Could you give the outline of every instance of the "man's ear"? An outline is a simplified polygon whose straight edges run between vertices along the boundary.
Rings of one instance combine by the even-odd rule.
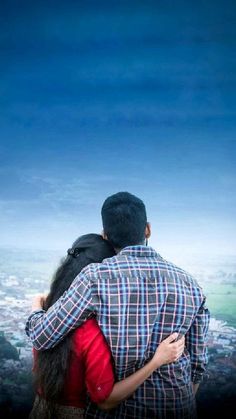
[[[101,233],[101,234],[104,240],[108,240],[108,238],[103,229]]]
[[[148,239],[150,238],[151,234],[151,224],[148,222],[147,222],[145,230],[145,238]]]

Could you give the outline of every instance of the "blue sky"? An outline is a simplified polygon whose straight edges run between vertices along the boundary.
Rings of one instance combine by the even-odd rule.
[[[0,201],[1,221],[0,246],[65,249],[79,234],[101,231],[100,208],[107,195],[126,189],[144,199],[153,229],[152,245],[166,256],[203,254],[214,255],[235,254],[235,197],[236,175],[235,165],[236,143],[235,137],[236,95],[236,7],[234,1],[131,1],[89,1],[27,2],[8,1],[1,4],[1,45],[0,110],[0,168],[1,188]]]

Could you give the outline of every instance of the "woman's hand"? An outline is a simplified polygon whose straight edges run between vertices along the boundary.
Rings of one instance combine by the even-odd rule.
[[[158,368],[162,365],[171,363],[177,361],[183,353],[185,344],[185,339],[183,335],[180,339],[176,341],[179,335],[178,333],[173,333],[167,338],[161,342],[157,348],[153,358],[152,360],[156,363],[156,368]]]
[[[179,335],[178,333],[174,333],[160,343],[152,359],[144,366],[128,377],[123,380],[116,383],[115,384],[112,391],[108,397],[105,401],[99,404],[100,409],[107,410],[113,409],[115,407],[123,400],[129,397],[155,370],[164,364],[167,364],[176,361],[181,355],[183,353],[185,341],[184,337],[176,341]]]
[[[32,311],[34,311],[38,310],[43,309],[43,306],[45,301],[47,297],[47,294],[39,294],[35,297],[34,298],[32,304]]]

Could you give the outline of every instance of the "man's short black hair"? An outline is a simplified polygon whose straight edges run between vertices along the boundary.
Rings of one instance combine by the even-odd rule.
[[[135,196],[127,192],[119,192],[107,198],[103,204],[101,212],[104,232],[111,243],[116,249],[121,249],[128,246],[143,244],[145,237],[145,230],[147,223],[146,209],[142,200]]]

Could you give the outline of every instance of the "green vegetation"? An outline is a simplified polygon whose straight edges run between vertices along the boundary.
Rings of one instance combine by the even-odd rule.
[[[224,282],[215,284],[205,283],[203,286],[204,292],[207,297],[207,304],[211,313],[211,315],[215,317],[220,320],[227,321],[228,325],[236,327],[236,286],[232,284],[228,284]]]
[[[19,355],[17,349],[12,345],[5,339],[4,334],[1,334],[0,337],[0,360],[5,359],[19,360]]]
[[[20,348],[27,346],[26,345],[25,341],[18,341],[14,343],[15,347]]]

